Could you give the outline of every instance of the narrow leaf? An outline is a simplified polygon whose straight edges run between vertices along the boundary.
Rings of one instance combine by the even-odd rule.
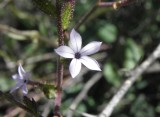
[[[68,27],[71,19],[72,19],[73,15],[73,13],[75,5],[75,0],[67,0],[63,3],[62,10],[62,26],[65,31]]]
[[[27,107],[29,106],[25,103],[24,103],[19,100],[15,99],[13,95],[9,93],[5,93],[1,91],[0,92],[0,99],[5,99],[11,103],[17,106],[18,106],[23,109],[27,111],[36,117],[42,117],[38,112],[38,110],[36,114],[32,109],[33,108]],[[31,105],[32,102],[32,106],[34,104],[35,105],[34,101],[32,100],[31,102],[27,100]]]

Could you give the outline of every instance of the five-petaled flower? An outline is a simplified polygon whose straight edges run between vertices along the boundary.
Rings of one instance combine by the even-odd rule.
[[[25,72],[25,71],[22,66],[21,63],[18,68],[18,74],[13,75],[12,77],[15,81],[16,80],[17,83],[16,86],[13,87],[10,92],[12,93],[13,92],[19,88],[22,88],[22,91],[25,96],[28,92],[27,86],[29,75],[29,73]]]
[[[101,71],[100,67],[97,61],[94,59],[88,56],[89,55],[93,54],[99,51],[100,49],[100,45],[101,47],[102,42],[95,41],[91,42],[84,47],[82,49],[81,45],[82,47],[82,39],[79,33],[77,33],[73,28],[70,34],[69,46],[64,46],[66,45],[61,46],[56,49],[55,50],[56,53],[61,56],[65,58],[72,58],[72,60],[69,67],[69,70],[71,74],[72,78],[75,78],[79,73],[81,69],[81,64],[85,65],[88,68],[92,70],[94,70]]]

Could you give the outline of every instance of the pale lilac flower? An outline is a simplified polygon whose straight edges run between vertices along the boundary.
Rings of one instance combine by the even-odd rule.
[[[72,60],[69,67],[69,70],[71,74],[72,78],[75,78],[79,73],[81,69],[81,64],[85,65],[88,68],[92,70],[101,71],[100,67],[97,61],[94,59],[88,56],[89,55],[93,54],[99,51],[100,49],[100,45],[101,47],[102,42],[99,42],[95,41],[91,42],[85,46],[86,47],[81,48],[82,44],[82,39],[79,33],[77,33],[73,28],[70,34],[69,46],[61,46],[56,49],[55,50],[56,53],[61,56],[65,58],[72,58]]]
[[[12,77],[15,81],[16,80],[17,83],[16,86],[13,87],[10,92],[12,93],[13,92],[19,88],[22,88],[22,91],[25,96],[28,92],[27,85],[28,81],[29,73],[25,72],[25,71],[22,66],[21,63],[18,68],[18,74],[13,75]]]

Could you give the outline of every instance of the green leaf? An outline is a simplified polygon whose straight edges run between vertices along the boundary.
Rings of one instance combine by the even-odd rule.
[[[45,95],[48,99],[53,99],[58,95],[56,93],[57,91],[56,87],[53,85],[48,84],[44,84],[41,88]]]
[[[143,52],[139,45],[135,43],[134,40],[129,38],[130,39],[127,39],[126,43],[125,56],[124,67],[130,69],[134,68],[137,63],[143,55]]]
[[[53,6],[53,1],[49,0],[32,0],[33,2],[33,4],[34,2],[36,6],[45,13],[53,17],[56,15],[56,9],[54,5]]]
[[[118,86],[120,85],[120,81],[119,83],[120,79],[120,76],[119,76],[115,67],[113,63],[109,62],[107,62],[104,66],[104,71],[103,69],[104,73],[105,79],[110,83],[117,87]]]
[[[38,109],[37,104],[33,98],[31,100],[26,96],[24,96],[23,99],[24,104],[33,111],[31,112],[35,114],[33,115],[39,115],[39,113],[37,109]]]
[[[70,22],[70,21],[72,18],[75,4],[75,0],[68,0],[66,1],[65,1],[62,7],[62,26],[65,31],[68,27]]]
[[[107,24],[103,26],[98,30],[98,34],[103,41],[107,43],[111,43],[115,41],[117,36],[117,29],[115,25],[111,24]]]

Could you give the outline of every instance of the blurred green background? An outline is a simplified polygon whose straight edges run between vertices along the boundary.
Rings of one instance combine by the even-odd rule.
[[[136,2],[124,7],[119,8],[115,10],[111,8],[98,8],[77,31],[80,33],[83,39],[83,45],[95,40],[104,42],[100,52],[92,56],[97,59],[101,66],[102,70],[102,76],[100,80],[96,82],[83,99],[78,105],[77,111],[95,114],[100,113],[126,79],[126,73],[134,68],[147,58],[160,42],[160,6],[158,0],[136,0]],[[8,0],[0,0],[0,90],[4,92],[8,91],[13,87],[15,83],[11,78],[12,74],[17,73],[17,66],[20,61],[27,72],[31,72],[31,77],[30,79],[43,82],[55,83],[56,79],[56,55],[53,50],[57,47],[57,31],[55,18],[44,13],[36,7],[31,0],[13,0],[7,4],[4,3]],[[111,117],[160,117],[160,64],[158,59],[154,64],[147,69],[147,70],[129,90],[118,106],[115,109]],[[64,76],[64,88],[61,112],[66,116],[72,102],[82,90],[85,85],[97,72],[93,71],[88,71],[84,66],[81,73],[77,79],[71,79],[68,69],[68,65],[70,61],[66,62]],[[38,102],[38,106],[41,113],[46,116],[51,116],[54,106],[52,100],[48,100],[38,88],[29,86],[30,91],[29,96],[34,98]],[[96,0],[77,0],[76,2],[74,15],[68,30],[68,35],[72,28],[74,28],[77,23],[82,17],[85,14],[96,4]],[[5,100],[1,100],[0,107],[0,116],[9,116],[10,113],[17,112],[14,116],[20,117],[27,116],[23,110],[19,111],[17,107],[11,103],[10,103]],[[81,117],[80,114],[75,113],[72,117]]]

